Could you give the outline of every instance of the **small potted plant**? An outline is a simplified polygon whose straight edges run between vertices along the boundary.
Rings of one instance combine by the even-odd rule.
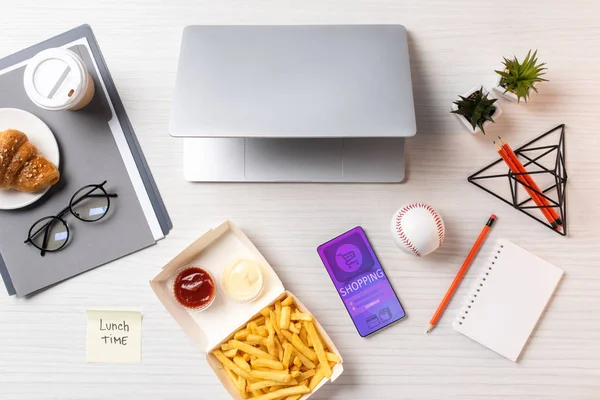
[[[498,75],[498,80],[496,85],[493,89],[501,95],[510,100],[519,102],[522,98],[526,103],[529,98],[532,90],[537,92],[535,84],[547,80],[542,78],[547,68],[544,67],[545,63],[538,63],[537,56],[537,49],[532,55],[530,49],[522,63],[518,60],[516,56],[512,59],[504,58],[504,69],[495,71]]]
[[[463,96],[458,96],[461,98],[453,102],[451,113],[455,114],[468,130],[473,134],[480,132],[485,133],[485,127],[489,124],[494,122],[497,117],[501,115],[502,109],[495,103],[498,100],[494,98],[488,98],[489,93],[482,85],[480,88],[474,87]]]

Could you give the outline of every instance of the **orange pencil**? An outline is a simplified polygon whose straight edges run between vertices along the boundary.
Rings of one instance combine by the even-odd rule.
[[[440,304],[437,309],[430,322],[429,329],[425,332],[428,334],[433,330],[446,308],[461,282],[464,276],[488,235],[497,218],[496,215],[492,214],[483,228],[467,256]]]
[[[544,206],[549,213],[552,219],[549,221],[553,227],[562,225],[562,222],[558,214],[554,208],[552,208],[550,203],[543,195],[537,193],[543,193],[542,191],[533,178],[530,174],[526,174],[527,170],[526,169],[512,149],[510,145],[500,137],[499,138],[502,147],[513,161],[519,173],[523,173],[525,175],[521,175],[525,180],[526,183],[537,192],[536,194],[541,204],[535,203],[539,206]]]
[[[548,208],[542,207],[543,203],[536,192],[528,187],[527,185],[533,187],[529,183],[525,178],[526,175],[515,175],[515,179],[520,182],[536,204],[541,207],[540,210],[544,216],[553,227],[556,228],[555,219],[550,212]],[[503,146],[496,144],[496,149],[498,153],[505,162],[509,168],[513,173],[520,173],[520,172],[513,158],[511,158],[507,151]]]

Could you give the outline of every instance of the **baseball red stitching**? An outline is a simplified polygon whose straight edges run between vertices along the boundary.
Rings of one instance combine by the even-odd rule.
[[[443,242],[445,233],[443,227],[443,223],[440,216],[439,215],[433,208],[427,205],[423,204],[422,205],[423,207],[429,211],[432,215],[436,224],[437,230],[438,230],[439,246],[441,246]]]
[[[401,209],[398,213],[396,220],[396,229],[399,236],[403,244],[417,256],[420,257],[421,255],[418,250],[407,237],[402,229],[401,225],[401,221],[406,212],[413,209],[415,205],[411,204]]]
[[[426,204],[420,203],[416,203],[414,204],[410,204],[402,208],[398,213],[396,220],[396,230],[403,244],[416,255],[420,257],[421,255],[418,250],[407,237],[402,229],[401,224],[402,217],[409,211],[417,208],[421,208],[425,209],[430,212],[430,213],[434,219],[437,229],[439,246],[441,246],[444,240],[445,234],[443,227],[443,223],[441,218],[437,212],[433,208]]]

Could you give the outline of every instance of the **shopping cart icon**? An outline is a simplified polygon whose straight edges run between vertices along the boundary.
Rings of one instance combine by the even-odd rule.
[[[343,259],[345,263],[348,267],[357,267],[360,263],[356,258],[356,252],[354,251],[347,251],[349,252],[341,253],[336,254]]]
[[[338,282],[346,282],[360,274],[365,272],[373,266],[373,261],[364,246],[361,247],[361,243],[349,243],[347,242],[340,245],[336,248],[327,249],[326,254],[327,260],[335,277]]]

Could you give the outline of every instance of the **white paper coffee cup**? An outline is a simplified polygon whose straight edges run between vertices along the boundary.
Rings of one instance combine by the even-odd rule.
[[[95,92],[94,82],[81,58],[75,53],[67,49],[57,48],[52,48],[40,52],[29,61],[24,73],[24,85],[26,93],[32,102],[42,109],[54,111],[73,110],[78,110],[86,106],[92,99]]]

